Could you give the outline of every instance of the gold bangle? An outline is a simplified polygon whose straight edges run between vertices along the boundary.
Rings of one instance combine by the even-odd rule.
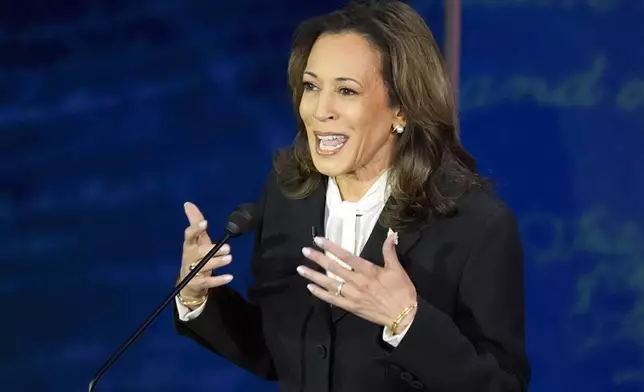
[[[396,331],[401,320],[410,312],[415,308],[417,307],[417,302],[415,302],[415,303],[408,307],[403,310],[394,320],[391,326],[391,334],[396,336],[397,332],[398,331]]]
[[[206,294],[199,298],[190,300],[185,300],[179,293],[178,298],[179,300],[183,305],[188,307],[193,306],[199,306],[203,304],[207,299],[208,295],[207,291]]]

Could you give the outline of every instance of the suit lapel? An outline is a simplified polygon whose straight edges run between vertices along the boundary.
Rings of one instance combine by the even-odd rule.
[[[320,185],[311,195],[306,198],[295,201],[296,209],[295,215],[298,219],[297,223],[293,225],[297,229],[295,235],[298,243],[302,244],[302,247],[308,246],[309,247],[317,248],[313,240],[312,230],[318,236],[325,236],[325,224],[324,220],[325,216],[326,186],[327,188],[326,176]],[[330,314],[329,305],[325,302],[310,294],[310,303],[323,320],[325,325],[330,329]],[[301,258],[301,264],[321,273],[326,273],[324,269],[317,264],[311,261],[302,255]]]
[[[381,267],[384,267],[384,259],[382,253],[383,244],[387,236],[388,230],[378,223],[376,223],[360,255],[364,259],[369,261]],[[398,231],[398,237],[399,239],[397,249],[398,257],[403,267],[405,268],[406,254],[417,241],[420,237],[420,232],[414,229],[410,229],[405,231]],[[337,307],[331,307],[331,318],[333,323],[337,322],[347,314],[347,311]]]

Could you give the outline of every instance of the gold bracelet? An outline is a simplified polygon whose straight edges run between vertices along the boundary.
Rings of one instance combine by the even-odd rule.
[[[178,298],[179,300],[183,305],[188,307],[193,306],[199,306],[203,304],[207,299],[208,295],[207,291],[206,294],[199,298],[191,300],[185,300],[179,293]]]
[[[415,308],[417,307],[417,302],[415,302],[415,303],[408,307],[403,310],[394,320],[391,326],[391,332],[392,336],[397,334],[397,329],[400,322],[405,316]]]

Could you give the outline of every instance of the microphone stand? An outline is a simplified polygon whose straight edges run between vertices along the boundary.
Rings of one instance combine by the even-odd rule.
[[[99,370],[89,384],[89,392],[93,392],[98,381],[113,364],[134,342],[160,314],[174,299],[179,293],[229,239],[235,235],[227,228],[223,236],[195,267],[174,289],[157,309],[145,320],[128,340],[111,356]]]

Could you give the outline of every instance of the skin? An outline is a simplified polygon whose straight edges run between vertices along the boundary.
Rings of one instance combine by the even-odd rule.
[[[397,138],[391,131],[393,127],[405,123],[398,108],[389,107],[385,85],[380,72],[380,56],[365,39],[354,33],[334,35],[323,35],[316,42],[311,51],[303,77],[304,91],[299,107],[299,112],[305,126],[314,164],[321,173],[335,178],[343,198],[348,201],[357,201],[362,197],[383,171],[389,167]],[[316,131],[321,132],[340,133],[350,137],[344,147],[336,155],[326,156],[317,153],[317,142]]]
[[[398,125],[406,125],[399,108],[389,106],[384,82],[381,74],[379,53],[362,36],[352,33],[320,36],[312,48],[303,77],[305,89],[299,107],[299,112],[305,127],[314,165],[320,173],[335,178],[344,201],[358,201],[389,166],[397,139],[391,130]],[[339,281],[300,265],[296,272],[311,281],[308,287],[312,294],[329,303],[342,308],[378,325],[390,326],[398,314],[417,300],[415,287],[400,264],[395,249],[396,235],[391,235],[382,246],[385,265],[381,267],[343,250],[340,246],[322,238],[316,238],[317,244],[351,266],[353,270],[346,270],[322,253],[308,247],[301,250],[304,256],[345,280],[341,296],[334,296]],[[206,232],[204,217],[194,204],[186,203],[185,207],[190,226],[186,230],[181,276],[189,274],[189,265],[200,260],[213,246]],[[198,298],[206,293],[208,288],[227,284],[233,277],[229,275],[211,276],[212,271],[230,262],[230,246],[224,246],[218,253],[181,293],[182,297],[189,299]],[[331,155],[319,152],[316,132],[346,135],[349,139],[340,151]],[[412,320],[416,310],[414,309],[399,323],[398,332],[404,330]]]

